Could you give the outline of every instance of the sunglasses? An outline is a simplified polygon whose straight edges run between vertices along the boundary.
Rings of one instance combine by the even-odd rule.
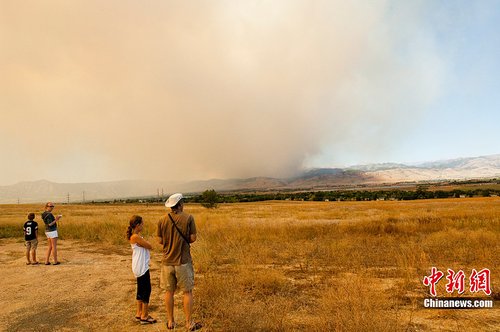
[[[50,205],[47,207],[52,207],[53,209],[54,205]]]

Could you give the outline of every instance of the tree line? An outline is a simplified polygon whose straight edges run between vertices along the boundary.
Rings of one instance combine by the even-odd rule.
[[[448,191],[440,190],[430,191],[425,188],[419,188],[418,186],[416,190],[379,190],[375,191],[361,190],[329,191],[284,192],[264,193],[229,193],[217,194],[214,190],[206,191],[199,195],[195,195],[188,198],[188,202],[196,203],[200,203],[207,207],[216,207],[216,204],[225,203],[252,202],[272,200],[318,201],[361,201],[384,200],[407,200],[468,197],[487,197],[500,195],[500,189],[478,189],[466,190],[456,189]],[[215,206],[206,206],[213,202]],[[206,194],[210,191],[210,195]]]
[[[219,193],[212,189],[206,190],[200,194],[186,195],[185,199],[187,203],[198,203],[207,208],[215,208],[222,203],[229,203],[252,202],[276,200],[281,201],[287,200],[294,201],[362,201],[385,200],[408,200],[429,199],[500,196],[500,189],[484,188],[486,189],[472,189],[466,190],[462,189],[444,190],[428,190],[427,186],[417,186],[415,190],[388,189],[382,190],[346,190],[324,191],[279,192],[256,193],[232,192]],[[143,197],[139,198],[117,199],[110,201],[92,201],[92,203],[159,203],[164,201],[160,198],[156,197]]]

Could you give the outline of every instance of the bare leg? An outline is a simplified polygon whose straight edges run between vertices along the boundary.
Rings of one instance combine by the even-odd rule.
[[[141,302],[142,304],[142,310],[141,319],[145,320],[147,319],[149,314],[148,313],[148,303]]]
[[[31,263],[30,258],[30,252],[28,248],[26,251],[26,255],[27,263],[29,264]]]
[[[174,314],[174,291],[167,291],[165,295],[165,299],[167,314],[168,321],[167,325],[172,327],[174,323],[175,325]]]
[[[193,298],[192,291],[185,291],[183,295],[183,302],[184,310],[186,321],[186,327],[189,329],[192,322],[191,319],[192,310],[193,302]]]
[[[36,254],[36,250],[32,250],[32,260],[35,264],[37,261]]]
[[[48,245],[46,257],[45,264],[50,263],[50,261],[49,261],[52,250],[52,243],[51,238],[48,238]]]
[[[52,253],[53,253],[54,262],[56,263],[58,262],[57,251],[57,242],[58,238],[54,238],[52,239],[53,241],[53,249]]]
[[[139,317],[139,319],[142,315],[142,301],[137,300],[137,309],[135,317]]]

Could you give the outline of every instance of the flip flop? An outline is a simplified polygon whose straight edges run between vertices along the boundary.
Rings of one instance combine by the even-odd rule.
[[[33,265],[38,265],[39,264],[38,260],[37,262],[30,263]]]
[[[45,265],[51,265],[51,263],[50,262],[46,262]]]
[[[53,263],[53,265],[58,265],[62,263],[59,262],[55,262],[57,263]]]
[[[176,327],[176,323],[174,322],[167,322],[167,329],[175,329]]]
[[[144,319],[140,319],[140,324],[142,325],[149,324],[153,324],[157,322],[158,321],[150,316],[147,317],[147,318],[143,320]]]
[[[31,262],[26,262],[26,265],[31,265]]]
[[[140,322],[141,318],[140,316],[135,316],[135,320],[138,322]]]
[[[195,322],[193,323],[192,323],[188,329],[188,331],[195,331],[201,329],[203,327],[201,323],[199,322]]]

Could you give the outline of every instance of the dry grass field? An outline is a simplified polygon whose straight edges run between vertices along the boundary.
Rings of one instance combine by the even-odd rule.
[[[500,331],[500,313],[498,299],[493,309],[451,310],[423,308],[423,298],[429,296],[429,288],[421,283],[433,265],[446,273],[447,268],[464,271],[469,277],[471,269],[489,268],[491,272],[491,287],[497,300],[500,277],[500,197],[437,200],[360,202],[274,202],[223,204],[217,209],[208,210],[198,205],[186,205],[185,211],[194,215],[198,230],[198,241],[191,246],[196,273],[195,302],[195,318],[205,323],[205,331]],[[12,280],[4,284],[0,302],[13,304],[0,309],[0,330],[48,331],[53,330],[145,330],[166,331],[162,293],[158,286],[159,245],[155,247],[151,267],[153,285],[152,314],[164,322],[151,326],[140,326],[133,323],[135,282],[130,269],[130,250],[125,238],[125,230],[131,214],[140,214],[146,221],[145,237],[154,242],[156,223],[166,209],[161,205],[57,205],[54,213],[65,215],[59,224],[61,265],[57,267],[25,266],[22,234],[22,225],[28,212],[40,212],[44,205],[2,205],[0,209],[0,261],[3,265],[2,279]],[[66,309],[47,313],[52,304],[51,291],[46,285],[47,279],[57,281],[58,305]],[[43,260],[45,240],[42,227],[38,257]],[[444,277],[438,285],[438,294],[446,296]],[[182,311],[177,298],[176,319],[182,323]],[[37,291],[24,293],[31,279]],[[88,294],[95,291],[96,282],[99,286],[99,300]],[[51,321],[46,315],[59,318]],[[463,296],[472,296],[467,290]],[[36,221],[42,223],[38,213]]]

